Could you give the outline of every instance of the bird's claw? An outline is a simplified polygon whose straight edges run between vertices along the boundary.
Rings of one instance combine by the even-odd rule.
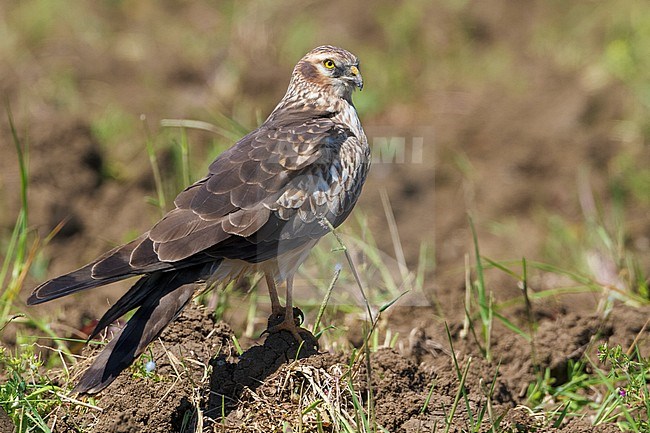
[[[273,311],[268,320],[267,325],[267,329],[261,335],[272,334],[284,331],[291,333],[295,340],[299,343],[301,343],[305,340],[299,331],[308,332],[299,326],[304,322],[304,314],[298,307],[293,307],[293,312],[292,317],[285,317],[285,309],[283,308],[277,311]]]
[[[280,308],[272,311],[272,313],[269,317],[267,323],[267,331],[271,328],[281,323],[285,320],[285,307]],[[293,321],[296,327],[300,327],[304,322],[305,317],[303,312],[297,307],[293,307]]]
[[[304,340],[303,336],[300,333],[301,330],[304,331],[300,326],[296,324],[296,319],[292,320],[284,320],[278,324],[272,326],[268,328],[263,332],[265,333],[272,334],[280,332],[285,331],[289,332],[293,336],[297,343],[302,343]]]

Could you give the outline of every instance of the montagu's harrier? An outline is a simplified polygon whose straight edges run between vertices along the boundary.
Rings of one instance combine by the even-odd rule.
[[[210,166],[207,176],[188,187],[175,198],[175,207],[147,232],[133,241],[110,251],[84,267],[41,284],[28,299],[28,304],[36,304],[131,277],[140,278],[101,318],[90,338],[127,312],[137,308],[133,316],[106,346],[80,380],[75,391],[95,394],[110,384],[122,370],[128,367],[179,313],[199,288],[228,281],[250,272],[262,271],[265,275],[277,324],[269,327],[268,332],[290,331],[297,340],[301,339],[292,304],[292,281],[296,271],[318,239],[345,220],[357,201],[369,169],[370,157],[367,140],[351,98],[353,91],[363,85],[357,57],[345,50],[331,46],[320,46],[306,54],[295,66],[286,94],[263,124],[222,153]],[[286,306],[281,306],[276,287],[286,283]]]

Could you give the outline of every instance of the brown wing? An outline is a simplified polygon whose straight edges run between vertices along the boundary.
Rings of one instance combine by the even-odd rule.
[[[130,266],[141,269],[163,262],[180,264],[188,259],[195,263],[201,259],[195,255],[207,255],[204,259],[217,257],[238,258],[256,262],[278,255],[278,242],[284,242],[286,248],[292,248],[323,234],[327,231],[321,220],[324,216],[334,225],[342,215],[347,215],[351,203],[346,202],[342,180],[344,168],[340,160],[339,150],[343,144],[356,139],[349,130],[340,126],[326,115],[308,120],[292,118],[290,122],[267,125],[249,134],[215,160],[209,168],[209,175],[182,191],[175,201],[176,207],[151,229],[147,237],[131,251]],[[94,269],[101,269],[101,264]]]
[[[273,201],[266,201],[262,204],[271,211],[268,221],[257,231],[243,238],[233,237],[207,250],[206,253],[216,257],[236,258],[255,263],[267,260],[322,236],[329,231],[329,224],[336,227],[344,221],[352,210],[361,191],[370,162],[369,148],[361,145],[358,139],[348,131],[334,139],[331,146],[327,145],[322,146],[320,159],[294,174],[274,197]]]

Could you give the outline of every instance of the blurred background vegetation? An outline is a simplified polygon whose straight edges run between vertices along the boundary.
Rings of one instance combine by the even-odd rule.
[[[5,106],[11,107],[19,136],[28,153],[30,226],[43,237],[62,221],[67,222],[32,268],[28,281],[36,281],[74,267],[149,227],[184,184],[203,175],[209,160],[263,120],[285,91],[292,65],[309,49],[324,43],[343,46],[359,55],[366,87],[354,97],[371,142],[405,136],[407,158],[404,163],[378,158],[361,203],[380,249],[393,255],[395,239],[388,234],[380,193],[385,190],[391,202],[407,264],[416,266],[423,241],[431,247],[429,270],[437,269],[428,289],[431,294],[462,277],[463,257],[472,248],[466,213],[474,215],[484,254],[497,259],[528,257],[619,282],[647,297],[645,273],[650,263],[650,163],[648,148],[650,91],[650,8],[644,1],[598,2],[415,1],[405,2],[262,2],[126,1],[70,2],[55,0],[4,1],[0,6],[0,88]],[[0,242],[7,244],[20,204],[20,178],[8,123],[2,122],[0,177]],[[190,119],[211,123],[212,132],[161,126],[161,119]],[[422,159],[408,159],[413,137],[424,138]],[[156,156],[164,193],[156,192],[150,156]]]

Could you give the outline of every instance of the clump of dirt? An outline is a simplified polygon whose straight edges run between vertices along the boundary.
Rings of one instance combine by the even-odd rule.
[[[263,345],[253,346],[235,360],[230,359],[225,355],[214,357],[211,362],[213,369],[210,379],[209,397],[206,415],[213,418],[230,412],[239,405],[240,397],[245,390],[254,390],[264,383],[266,378],[277,371],[282,365],[293,360],[309,357],[318,353],[316,339],[310,334],[306,335],[304,342],[298,345],[290,334],[285,332],[268,335]]]
[[[563,425],[558,427],[545,427],[546,421],[543,416],[533,414],[529,409],[522,407],[517,407],[507,413],[501,425],[504,431],[516,433],[558,433],[562,432],[583,433],[620,433],[620,430],[614,425],[606,425],[594,426],[586,420],[580,419],[571,419]]]
[[[152,345],[148,353],[156,365],[155,373],[146,374],[143,363],[149,358],[144,358],[127,372],[121,375],[97,397],[97,409],[90,409],[72,404],[63,405],[61,419],[57,424],[56,432],[91,431],[99,433],[166,432],[176,432],[191,425],[195,428],[210,419],[229,412],[239,401],[239,397],[244,389],[253,389],[262,384],[266,377],[290,360],[303,358],[317,353],[312,335],[305,332],[305,344],[298,346],[289,334],[284,332],[270,335],[262,345],[252,347],[240,356],[236,356],[236,351],[232,341],[233,332],[225,322],[214,323],[209,313],[203,306],[192,304],[165,330],[157,342]],[[90,364],[98,348],[86,349],[85,359],[74,366],[71,372],[71,380],[75,381]]]
[[[238,357],[232,344],[232,331],[224,322],[214,323],[206,308],[191,304],[150,349],[156,368],[155,375],[145,378],[143,367],[136,365],[97,397],[95,403],[103,412],[69,404],[60,409],[56,432],[89,431],[100,433],[161,432],[190,431],[273,432],[290,425],[308,432],[317,431],[319,424],[329,431],[335,431],[341,418],[353,425],[359,422],[358,411],[372,403],[370,415],[389,432],[432,432],[444,427],[457,402],[450,432],[467,431],[476,421],[477,414],[485,413],[480,429],[485,432],[496,419],[505,432],[590,432],[611,433],[620,431],[614,424],[595,427],[586,419],[566,418],[560,426],[549,426],[547,420],[520,406],[526,404],[526,388],[535,378],[536,372],[549,368],[558,385],[562,383],[569,358],[577,360],[585,354],[594,355],[598,343],[631,327],[641,330],[640,318],[649,312],[619,306],[604,320],[591,316],[569,315],[541,320],[532,345],[519,339],[511,331],[495,328],[491,363],[477,351],[475,342],[460,337],[460,326],[452,326],[451,332],[457,366],[448,343],[439,342],[437,351],[379,349],[366,360],[364,353],[318,353],[312,344],[298,346],[288,333],[269,334],[262,345],[254,345]],[[425,329],[412,342],[417,346],[431,340]],[[88,360],[74,366],[71,377],[77,377],[87,366]],[[467,372],[463,385],[463,394],[459,394],[460,377],[465,368]]]
[[[233,354],[232,331],[224,322],[214,323],[204,308],[192,304],[165,331],[159,340],[150,346],[150,353],[156,365],[155,373],[146,379],[143,365],[136,365],[121,375],[97,397],[96,405],[101,408],[101,412],[72,405],[67,406],[68,413],[64,414],[57,425],[57,432],[90,431],[99,433],[172,432],[179,431],[182,426],[201,404],[202,397],[197,388],[207,377],[210,359],[220,355],[229,356]],[[92,353],[99,350],[93,348],[88,351],[89,358],[75,366],[71,374],[74,381],[90,363]]]
[[[254,391],[246,390],[242,395],[237,408],[230,413],[224,421],[230,431],[243,432],[257,431],[261,432],[278,431],[285,422],[293,426],[303,425],[304,431],[317,431],[318,422],[330,427],[339,422],[338,416],[355,425],[355,398],[364,409],[369,392],[373,393],[374,412],[377,422],[390,431],[398,431],[402,424],[416,415],[423,406],[427,391],[435,377],[434,372],[421,370],[416,364],[392,350],[384,349],[370,355],[372,378],[368,387],[366,363],[361,359],[350,366],[351,355],[340,354],[320,354],[304,360],[284,365],[263,384]],[[321,402],[308,409],[316,400]],[[329,406],[329,402],[340,407]]]
[[[16,429],[16,427],[12,420],[1,406],[0,409],[0,431],[10,433],[14,433]]]

